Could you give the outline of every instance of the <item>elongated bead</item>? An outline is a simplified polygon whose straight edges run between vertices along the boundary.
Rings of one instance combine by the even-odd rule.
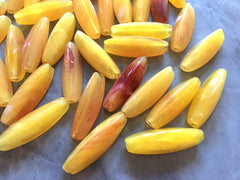
[[[131,57],[135,57],[142,56],[150,57],[162,55],[166,53],[168,49],[168,42],[166,41],[154,38],[141,36],[123,36],[121,37],[117,37],[105,40],[104,43],[104,48],[106,52],[116,55],[120,56]]]
[[[0,80],[1,84],[0,89],[0,107],[5,107],[9,102],[13,95],[12,85],[7,75],[7,73],[5,67],[5,66],[2,60],[0,58]]]
[[[120,75],[120,71],[118,67],[108,54],[104,51],[100,45],[99,45],[93,40],[81,31],[77,31],[75,35],[74,40],[81,54],[84,58],[92,67],[105,76],[110,79],[116,79]]]
[[[186,0],[169,0],[170,3],[177,8],[184,8],[186,4]]]
[[[11,24],[12,23],[10,18],[4,15],[1,15],[0,18],[0,43],[3,41],[7,34],[9,30],[9,28]]]
[[[49,18],[50,21],[58,20],[59,19],[67,12],[73,12],[73,2],[71,1],[45,1],[37,3],[36,3],[26,7],[23,9],[14,14],[15,19],[18,24],[25,25],[31,25],[36,23],[40,18],[45,17]]]
[[[22,31],[18,27],[14,25],[10,25],[6,41],[5,54],[5,63],[7,72],[10,80],[14,82],[18,82],[22,80],[24,78],[25,72],[21,64],[21,54],[24,42],[25,41],[24,38]]]
[[[147,22],[148,20],[149,15],[150,11],[151,0],[133,0],[133,20],[136,22]]]
[[[162,95],[166,92],[174,78],[174,72],[171,66],[169,66],[157,73],[149,79],[136,90],[130,97],[123,106],[121,110],[121,111],[125,113],[128,118],[132,118],[144,112],[158,101]]]
[[[0,151],[7,151],[15,148],[25,144],[35,139],[47,131],[58,122],[61,118],[67,111],[69,107],[69,105],[65,99],[63,98],[59,98],[44,105],[35,110],[27,115],[23,117],[17,122],[12,125],[7,129],[0,135]]]
[[[13,14],[20,10],[22,7],[23,9],[24,4],[24,0],[7,0],[7,11],[9,14]]]
[[[79,101],[81,95],[83,80],[83,72],[81,58],[80,54],[75,44],[71,42],[70,41],[67,45],[66,50],[64,57],[62,73],[62,84],[63,94],[66,100],[70,103],[74,103]]]
[[[144,154],[148,155],[153,154],[162,154],[171,153],[187,149],[197,145],[197,144],[201,143],[204,138],[204,133],[203,131],[199,129],[187,128],[162,128],[164,129],[154,130],[149,130],[131,135],[126,138],[125,140],[127,151],[131,153],[138,154]]]
[[[31,5],[37,3],[42,1],[40,0],[24,0],[24,8]]]
[[[161,127],[165,125],[171,121],[181,113],[190,103],[196,94],[200,86],[200,81],[197,77],[193,77],[183,82],[174,88],[161,98],[157,104],[156,104],[148,115],[145,121],[149,124],[148,125],[155,129],[161,128]]]
[[[113,9],[112,0],[98,0],[97,7],[97,14],[99,22],[100,27],[100,31],[101,35],[105,36],[109,36],[111,33],[111,27],[114,23],[114,14]]]
[[[171,50],[177,52],[181,52],[186,48],[190,41],[194,30],[195,18],[195,13],[193,8],[189,2],[181,11],[178,16],[174,25],[172,34],[171,39],[171,44],[170,42],[171,48]]]
[[[111,29],[112,33],[111,35],[112,37],[129,36],[144,36],[161,39],[165,39],[171,36],[172,30],[172,26],[168,24],[152,22],[134,22],[132,23],[126,23],[115,25],[113,25]]]
[[[54,72],[54,70],[51,66],[47,64],[43,64],[36,70],[26,79],[15,93],[14,95],[7,106],[4,110],[1,117],[1,122],[7,125],[10,125],[17,121],[24,116],[30,112],[36,107],[43,97],[48,89],[49,86],[52,80]]]
[[[81,140],[85,138],[91,129],[95,122],[101,108],[105,90],[105,80],[104,76],[96,72],[91,76],[91,77],[80,99],[74,118],[73,122],[72,127],[71,137],[76,140]]]
[[[207,120],[214,110],[221,96],[224,86],[226,78],[227,73],[225,69],[218,69],[210,75],[202,85],[193,100],[189,108],[187,119],[188,124],[194,128],[200,128],[205,121]]]
[[[125,23],[132,22],[132,10],[131,1],[129,0],[113,0],[113,7],[115,15],[119,23]]]
[[[86,34],[93,39],[97,39],[100,38],[100,29],[98,19],[94,8],[90,0],[74,0],[74,11],[76,15],[76,17],[80,25]]]
[[[213,58],[220,48],[221,47],[224,40],[224,34],[222,29],[218,29],[202,40],[194,47],[189,51],[182,61],[180,65],[180,67],[183,71],[187,72],[191,72],[201,67],[211,60]]]
[[[168,23],[169,13],[169,9],[168,0],[152,0],[151,3],[151,11],[153,19],[155,22],[166,23]]]
[[[118,112],[111,116],[100,124],[93,130],[87,136],[84,140],[80,142],[80,143],[68,157],[63,165],[63,169],[68,173],[73,174],[75,174],[81,171],[90,165],[99,158],[107,151],[117,138],[123,129],[127,121],[126,117],[125,116],[122,112]]]
[[[4,0],[0,0],[0,15],[4,15],[7,9],[7,2]]]
[[[67,43],[72,40],[75,29],[75,18],[73,14],[69,12],[66,12],[57,23],[53,29],[47,41],[47,43],[44,50],[42,60],[43,63],[47,63],[51,65],[52,65],[58,62],[59,60],[63,55],[65,51]]]
[[[49,32],[49,25],[50,23],[48,18],[44,17],[43,17],[33,26],[28,35],[26,39],[22,50],[21,59],[22,65],[26,72],[31,73],[38,67],[41,61],[43,53],[47,40]]]
[[[147,59],[145,56],[141,56],[137,58],[126,68],[115,82],[112,87],[109,91],[105,99],[103,104],[104,108],[108,110],[110,112],[114,111],[125,103],[126,101],[132,94],[137,88],[141,82],[144,75],[146,71],[148,64]]]

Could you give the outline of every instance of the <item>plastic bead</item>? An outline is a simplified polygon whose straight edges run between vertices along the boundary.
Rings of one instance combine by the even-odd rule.
[[[4,15],[7,9],[7,2],[4,0],[0,0],[0,15]]]
[[[20,10],[22,7],[23,9],[24,4],[24,0],[7,0],[7,11],[9,14],[13,14]]]
[[[25,40],[22,31],[18,27],[14,25],[10,25],[6,41],[5,54],[5,62],[7,73],[8,75],[10,80],[14,82],[18,82],[22,80],[24,78],[25,72],[25,71],[22,66],[21,61],[21,56],[22,50],[24,43]]]
[[[113,7],[115,15],[119,23],[125,23],[132,22],[132,10],[131,1],[129,0],[113,0]]]
[[[41,2],[41,0],[24,0],[24,7],[26,7],[36,3]]]
[[[121,111],[125,113],[126,117],[131,118],[132,118],[142,113],[148,109],[158,101],[162,95],[166,92],[174,78],[174,72],[171,66],[169,66],[157,73],[149,79],[136,90],[130,97],[123,106],[121,110]]]
[[[150,11],[151,0],[133,0],[133,18],[135,22],[144,22],[148,21],[148,19]]]
[[[63,63],[62,74],[62,84],[63,94],[68,103],[74,103],[79,101],[81,95],[83,80],[83,71],[82,66],[81,57],[77,48],[75,44],[71,42],[70,41],[67,45]]]
[[[69,105],[65,99],[63,98],[59,98],[44,105],[25,116],[23,117],[17,122],[12,125],[7,129],[0,135],[0,151],[7,151],[16,148],[29,142],[35,139],[47,131],[58,122],[61,118],[67,111],[69,107]]]
[[[151,11],[153,19],[155,22],[166,23],[168,23],[169,13],[169,11],[168,0],[152,0],[151,3]]]
[[[127,121],[126,117],[125,116],[122,112],[118,112],[107,119],[101,123],[93,130],[91,132],[85,139],[80,142],[80,143],[69,156],[63,165],[63,169],[68,173],[73,174],[75,174],[81,171],[90,165],[99,158],[107,151],[117,138],[123,129]]]
[[[163,128],[165,129],[154,130],[150,130],[138,133],[128,136],[125,140],[127,151],[131,153],[138,154],[144,154],[148,155],[153,154],[162,154],[171,153],[187,149],[197,145],[197,144],[201,143],[204,138],[204,133],[203,131],[199,129],[187,128]]]
[[[171,121],[181,113],[190,103],[196,94],[200,86],[200,81],[197,77],[193,77],[183,82],[171,90],[159,100],[159,101],[152,109],[148,115],[146,119],[147,124],[153,128],[156,129],[160,128],[165,125]]]
[[[116,79],[120,75],[120,71],[118,67],[108,54],[104,51],[100,45],[99,45],[93,40],[81,31],[77,31],[75,35],[74,40],[81,54],[84,58],[92,67],[105,76],[110,79]]]
[[[14,95],[7,106],[4,110],[1,117],[1,122],[7,125],[10,125],[17,121],[24,116],[32,111],[39,103],[45,94],[49,87],[53,77],[54,71],[54,70],[51,66],[47,64],[43,64],[37,69],[26,79],[15,93]]]
[[[171,36],[172,30],[172,26],[168,24],[159,23],[151,22],[135,22],[131,23],[122,23],[124,24],[113,25],[111,29],[112,33],[111,35],[112,37],[129,36],[143,36],[161,39],[165,39]]]
[[[42,60],[43,63],[47,63],[51,65],[53,65],[58,62],[61,57],[63,56],[68,42],[72,40],[75,29],[75,18],[73,14],[69,12],[66,12],[57,23],[53,29],[47,41],[47,43],[44,50]]]
[[[115,82],[112,87],[109,91],[105,99],[103,104],[104,108],[108,110],[110,112],[114,111],[125,103],[126,101],[132,94],[137,88],[141,82],[144,75],[146,71],[148,64],[147,59],[145,56],[141,56],[137,58],[126,68]]]
[[[28,35],[26,39],[22,50],[21,59],[22,65],[26,72],[31,73],[38,67],[41,61],[43,52],[46,44],[49,32],[49,25],[50,23],[48,18],[44,17],[43,17],[33,26]]]
[[[207,120],[214,110],[221,96],[224,86],[226,78],[227,73],[225,69],[218,69],[210,75],[202,85],[193,100],[189,108],[187,119],[188,124],[194,128],[200,128],[205,121]]]
[[[202,40],[194,47],[189,51],[182,61],[180,65],[180,67],[183,71],[187,72],[191,72],[195,70],[196,70],[204,65],[212,59],[221,47],[224,40],[224,34],[222,29],[218,29],[208,36],[206,37]]]
[[[6,15],[1,15],[0,18],[0,43],[2,42],[8,33],[9,29],[9,28],[12,23],[9,17],[5,16]]]
[[[105,90],[105,80],[104,76],[96,72],[91,76],[91,77],[80,99],[74,118],[73,122],[72,127],[71,137],[76,140],[82,140],[88,134],[95,122],[97,118],[99,112],[101,108]]]
[[[170,3],[177,8],[184,8],[186,4],[186,0],[169,0]]]
[[[168,49],[168,42],[166,41],[154,38],[141,36],[121,36],[123,37],[118,37],[105,40],[104,43],[104,48],[106,52],[116,55],[120,56],[131,57],[135,57],[142,56],[150,57],[162,55],[166,53]]]
[[[90,0],[74,0],[74,11],[76,15],[76,17],[80,25],[86,34],[93,39],[97,39],[100,38],[100,29],[98,19],[94,8]]]

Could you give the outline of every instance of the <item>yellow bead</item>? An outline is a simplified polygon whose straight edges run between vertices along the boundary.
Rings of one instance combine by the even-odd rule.
[[[74,150],[69,156],[63,165],[63,167],[64,171],[70,174],[75,174],[81,171],[87,167],[99,158],[107,151],[117,138],[126,124],[127,120],[125,116],[122,112],[118,112],[111,116],[107,119],[101,123],[87,135],[88,136],[81,141],[81,142]]]
[[[7,0],[7,11],[9,14],[13,14],[17,12],[18,11],[23,8],[24,4],[24,0]]]
[[[186,4],[186,0],[169,0],[170,3],[177,8],[184,8]]]
[[[54,74],[54,70],[51,66],[47,64],[43,64],[28,77],[17,90],[7,106],[4,110],[1,117],[1,122],[7,125],[10,125],[17,121],[24,116],[32,111],[39,103],[47,91],[50,84],[52,80]]]
[[[4,0],[0,0],[0,15],[4,15],[7,9],[7,2]]]
[[[113,0],[113,7],[115,15],[119,23],[125,23],[132,22],[132,10],[131,1],[129,0]]]
[[[74,11],[76,15],[76,17],[80,25],[86,34],[93,39],[97,39],[100,38],[100,29],[98,19],[94,8],[90,0],[74,0]]]
[[[203,131],[199,129],[187,128],[162,128],[164,129],[154,130],[150,130],[138,133],[128,136],[125,140],[127,151],[131,153],[138,154],[144,154],[148,155],[153,154],[162,154],[171,153],[179,151],[190,148],[197,145],[197,144],[201,143],[204,138],[204,133]]]
[[[24,0],[24,7],[26,7],[36,3],[41,2],[41,0]]]
[[[1,84],[0,91],[0,107],[5,107],[9,102],[13,95],[12,85],[7,75],[7,73],[5,67],[5,66],[2,60],[0,58],[0,80]]]
[[[178,16],[174,25],[172,34],[171,39],[170,46],[172,51],[177,52],[181,52],[186,48],[190,41],[194,30],[195,18],[195,13],[193,8],[189,2],[181,11]]]
[[[226,78],[227,73],[225,69],[218,69],[210,75],[202,85],[192,102],[189,108],[187,119],[188,124],[194,128],[200,128],[202,125],[208,118],[211,115],[215,108],[221,96],[224,86]]]
[[[59,98],[44,105],[30,113],[22,118],[17,122],[12,125],[7,129],[0,135],[0,151],[7,151],[16,148],[29,142],[35,139],[47,131],[60,120],[63,115],[65,114],[69,107],[69,105],[65,99],[63,98]]]
[[[42,2],[36,3],[26,7],[14,14],[15,19],[18,24],[25,25],[31,25],[36,23],[40,18],[45,17],[49,18],[50,21],[58,20],[59,19],[67,12],[73,12],[73,2],[71,1],[44,1]]]
[[[151,22],[135,22],[131,23],[122,23],[124,24],[113,25],[111,29],[112,33],[111,35],[112,37],[129,36],[143,36],[161,39],[165,39],[171,36],[172,30],[172,26],[168,24],[159,23]]]
[[[14,25],[10,25],[6,41],[5,54],[5,63],[7,72],[10,80],[14,82],[18,82],[22,80],[24,78],[25,72],[21,64],[21,55],[24,42],[24,37],[22,32],[21,29]]]
[[[135,57],[142,56],[150,57],[162,55],[166,53],[168,49],[168,42],[166,41],[154,38],[141,36],[121,36],[123,37],[118,37],[105,40],[104,43],[104,48],[106,52],[116,55],[120,56],[131,57]]]
[[[196,94],[200,86],[200,81],[197,77],[193,77],[183,82],[171,90],[165,95],[160,99],[158,103],[154,105],[154,106],[148,115],[146,119],[146,123],[153,128],[156,129],[160,128],[165,125],[171,121],[181,113],[190,103]]]
[[[130,97],[123,106],[121,110],[121,111],[125,113],[128,118],[132,118],[144,112],[158,101],[162,95],[166,92],[174,78],[174,72],[171,66],[168,66],[153,76],[149,79],[137,89],[136,90]]]
[[[12,23],[10,18],[4,15],[1,15],[0,18],[0,43],[3,41],[7,34],[10,26]]]
[[[75,18],[73,14],[69,12],[66,12],[57,23],[53,29],[47,41],[47,43],[44,50],[42,58],[42,63],[47,63],[51,65],[52,65],[58,62],[59,60],[63,55],[65,51],[67,43],[72,40],[75,29]]]
[[[224,34],[222,29],[218,29],[202,40],[194,47],[189,51],[182,61],[180,65],[180,67],[183,71],[187,72],[191,72],[201,67],[211,60],[213,58],[220,48],[221,47],[224,40]]]
[[[151,0],[133,0],[133,20],[136,22],[146,22],[148,21],[149,13],[150,15],[150,10]]]
[[[104,51],[100,45],[99,45],[93,40],[84,33],[80,31],[77,31],[75,35],[74,40],[81,54],[88,63],[96,70],[101,73],[105,76],[110,79],[116,79],[120,75],[120,71],[118,67],[108,54]]]

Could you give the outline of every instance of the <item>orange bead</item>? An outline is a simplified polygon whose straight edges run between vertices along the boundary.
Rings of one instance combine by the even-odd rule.
[[[23,8],[24,4],[24,0],[7,0],[7,11],[9,14],[13,14],[17,12],[18,11]]]
[[[113,7],[115,15],[119,23],[123,23],[132,22],[132,10],[131,1],[129,0],[113,0]]]
[[[7,2],[4,0],[0,0],[0,15],[4,15],[7,9]]]
[[[98,19],[94,8],[90,0],[74,0],[74,11],[76,15],[76,17],[80,25],[84,31],[89,37],[93,39],[97,39],[100,38],[100,29]]]
[[[4,15],[1,15],[0,18],[0,43],[3,41],[7,34],[10,26],[11,24],[12,23],[10,18]]]
[[[90,79],[80,99],[74,118],[72,126],[71,137],[76,140],[82,140],[88,134],[92,127],[95,122],[101,107],[104,95],[105,89],[105,80],[104,76],[96,72],[95,72]]]
[[[21,60],[23,67],[26,71],[27,72],[32,73],[38,66],[42,58],[42,56],[47,40],[49,32],[49,25],[50,23],[48,18],[44,17],[43,17],[33,26],[28,35],[25,41],[22,52],[21,56]]]
[[[150,15],[150,10],[151,0],[133,0],[133,16],[134,22],[146,22],[148,21],[149,13]]]
[[[24,0],[24,7],[26,7],[33,4],[38,3],[36,2],[41,2],[41,0]]]
[[[24,42],[25,41],[24,38],[22,31],[18,27],[14,25],[10,25],[6,41],[5,54],[5,63],[8,75],[11,81],[15,82],[19,82],[20,81],[24,78],[25,72],[26,71],[22,68],[21,61],[21,54]]]

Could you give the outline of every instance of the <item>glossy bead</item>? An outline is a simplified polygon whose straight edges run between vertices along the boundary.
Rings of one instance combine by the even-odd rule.
[[[154,130],[149,130],[131,135],[126,138],[125,140],[127,151],[131,153],[138,154],[144,154],[148,155],[153,154],[162,154],[171,153],[187,149],[197,145],[197,144],[201,143],[204,138],[204,133],[203,131],[199,129],[187,128],[162,128],[164,129]]]
[[[4,110],[1,117],[1,122],[9,126],[10,125],[17,121],[24,116],[32,111],[39,103],[47,91],[53,78],[54,70],[51,66],[47,64],[43,64],[30,75],[22,84],[15,93],[14,95],[7,106]]]
[[[0,89],[0,107],[5,107],[9,102],[13,95],[12,85],[7,75],[7,73],[5,67],[5,66],[2,60],[0,58],[0,80],[1,84]]]
[[[17,23],[21,25],[31,25],[36,23],[40,18],[45,17],[49,18],[50,21],[58,20],[59,19],[67,12],[73,12],[73,2],[71,1],[45,1],[37,3],[36,3],[26,7],[23,9],[14,14],[14,17]],[[35,10],[37,9],[38,11]]]
[[[191,72],[195,70],[196,70],[204,65],[212,59],[221,47],[224,40],[224,34],[222,29],[218,29],[202,40],[195,46],[189,51],[182,61],[180,65],[180,67],[183,71],[187,72]]]
[[[88,63],[96,70],[101,73],[105,76],[110,79],[116,79],[120,75],[120,71],[118,67],[108,54],[104,51],[100,45],[99,45],[93,40],[81,31],[77,31],[75,35],[74,40],[81,54]]]
[[[64,171],[70,174],[75,174],[81,171],[90,165],[103,155],[110,147],[114,142],[117,138],[123,129],[127,121],[126,117],[125,116],[122,112],[118,112],[108,118],[101,123],[87,135],[87,137],[83,139],[80,143],[69,156],[66,160],[63,166]]]
[[[197,77],[193,77],[183,82],[171,90],[165,95],[160,99],[158,103],[154,105],[154,106],[148,115],[146,119],[146,123],[153,128],[156,129],[160,128],[165,125],[171,121],[181,113],[190,103],[196,94],[200,86],[200,81]]]
[[[73,14],[69,12],[66,12],[57,23],[53,29],[48,39],[43,53],[42,60],[43,63],[47,63],[51,65],[53,65],[58,62],[61,57],[63,56],[68,42],[72,40],[75,29],[75,18]]]
[[[172,26],[168,24],[159,23],[151,22],[135,22],[131,23],[122,23],[124,24],[113,25],[111,29],[112,33],[111,35],[112,37],[129,36],[143,36],[161,39],[165,39],[171,36],[172,30]]]
[[[22,80],[23,79],[25,74],[25,70],[22,68],[21,61],[21,54],[24,42],[24,37],[22,32],[21,29],[14,25],[10,25],[6,41],[5,52],[5,63],[7,72],[10,80],[14,82],[18,82]]]
[[[178,16],[174,25],[172,34],[170,46],[172,51],[177,52],[182,52],[186,48],[190,41],[194,30],[195,18],[195,13],[193,8],[189,2],[181,11]]]
[[[154,38],[141,36],[123,36],[121,37],[117,37],[105,40],[104,43],[104,48],[106,52],[116,55],[120,56],[131,57],[135,57],[142,56],[150,57],[162,55],[166,53],[168,49],[168,42],[166,41]]]
[[[0,15],[4,15],[7,9],[7,2],[4,0],[0,0]]]
[[[81,95],[83,80],[83,72],[81,58],[80,54],[75,44],[71,42],[70,41],[67,45],[64,57],[62,72],[62,86],[63,94],[66,100],[70,103],[74,103],[79,101]]]
[[[96,72],[91,76],[91,77],[80,99],[74,118],[72,126],[71,137],[76,140],[81,140],[85,138],[91,129],[95,122],[98,116],[99,112],[101,108],[105,90],[105,80],[104,76]]]
[[[9,28],[12,23],[10,18],[4,15],[1,15],[0,18],[0,43],[2,42],[8,33]]]
[[[61,118],[67,111],[69,107],[69,105],[65,99],[64,98],[60,98],[46,104],[42,106],[25,116],[20,119],[20,120],[9,127],[0,135],[0,151],[7,151],[16,148],[29,142],[35,139],[47,131],[58,122]]]
[[[151,13],[154,21],[157,22],[164,23],[168,23],[169,13],[169,9],[168,0],[152,0],[151,3]]]
[[[131,1],[129,0],[113,0],[113,7],[115,15],[119,23],[125,23],[132,22],[132,10]]]
[[[133,20],[136,22],[147,22],[148,20],[149,15],[150,11],[151,0],[133,0]]]
[[[186,0],[169,0],[170,3],[177,8],[184,8],[186,4]]]
[[[13,14],[20,10],[22,7],[23,9],[24,4],[24,0],[7,0],[7,11],[9,14]]]
[[[36,3],[41,2],[41,0],[24,0],[24,7],[26,7]]]
[[[132,94],[137,88],[141,82],[144,75],[146,71],[148,64],[147,59],[145,56],[141,56],[137,58],[126,68],[115,82],[112,87],[109,91],[105,99],[103,104],[104,108],[110,112],[114,111],[125,103],[126,101]]]
[[[111,33],[111,28],[114,23],[114,14],[113,9],[112,0],[98,0],[97,5],[97,14],[99,22],[100,27],[100,31],[101,35],[105,36],[109,36]]]
[[[131,118],[132,118],[142,113],[148,109],[158,101],[162,95],[166,92],[174,78],[174,72],[171,66],[169,66],[154,75],[138,88],[130,97],[123,106],[121,110],[121,111],[125,113],[126,117]]]
[[[33,26],[28,35],[26,39],[22,50],[21,59],[22,65],[26,72],[31,73],[38,67],[41,61],[43,52],[46,44],[49,32],[49,25],[50,23],[48,18],[44,17],[43,17]]]
[[[97,39],[100,38],[100,29],[98,19],[94,8],[90,0],[74,0],[74,11],[76,15],[76,17],[80,25],[84,31],[89,37],[93,39]]]
[[[214,110],[221,96],[224,86],[226,78],[227,73],[225,69],[218,69],[210,75],[202,85],[193,100],[189,108],[187,119],[188,124],[194,128],[200,128],[205,121],[207,120]]]

